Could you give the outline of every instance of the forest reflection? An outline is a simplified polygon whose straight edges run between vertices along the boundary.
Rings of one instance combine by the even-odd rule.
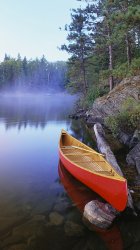
[[[4,94],[1,94],[0,99],[0,121],[5,124],[6,130],[10,127],[17,126],[19,130],[22,127],[26,128],[28,125],[37,127],[39,126],[43,128],[44,128],[48,121],[61,121],[65,119],[68,115],[67,111],[71,112],[72,106],[71,104],[76,100],[77,96],[66,94],[68,93],[62,92],[64,93],[32,93],[34,94],[28,93],[20,93],[12,94],[8,93]]]

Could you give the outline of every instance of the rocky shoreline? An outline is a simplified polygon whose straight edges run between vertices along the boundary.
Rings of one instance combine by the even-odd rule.
[[[98,123],[102,124],[105,129],[108,129],[105,124],[105,118],[108,116],[119,113],[122,103],[129,97],[133,98],[137,101],[139,102],[140,100],[140,76],[136,76],[134,77],[125,79],[111,91],[110,91],[108,95],[98,98],[95,101],[90,109],[77,109],[76,113],[71,115],[70,114],[70,118],[75,119],[84,119],[85,124],[92,130],[93,130],[93,126],[97,123]],[[136,130],[131,133],[131,134],[127,132],[123,131],[120,130],[118,134],[116,139],[120,143],[125,147],[126,147],[128,152],[126,155],[126,165],[128,170],[131,169],[135,169],[137,174],[136,175],[134,180],[133,181],[133,185],[137,187],[140,183],[140,130]],[[140,209],[139,205],[137,205],[137,208]]]
[[[123,130],[122,132],[121,130],[116,139],[121,143],[126,146],[129,150],[129,152],[126,157],[126,161],[128,165],[135,166],[138,172],[139,175],[140,173],[140,135],[140,131],[135,130],[133,134],[124,133]],[[104,123],[104,118],[100,116],[94,116],[90,114],[89,115],[89,111],[83,110],[78,110],[76,113],[69,116],[72,119],[84,119],[85,122],[88,127],[88,128],[92,129],[95,124],[98,123],[102,124],[106,130],[107,128]]]

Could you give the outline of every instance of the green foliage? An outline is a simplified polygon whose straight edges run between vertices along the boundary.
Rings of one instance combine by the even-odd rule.
[[[112,133],[116,136],[120,129],[123,131],[131,133],[134,132],[135,129],[140,129],[140,103],[132,98],[128,98],[122,105],[122,107],[120,111],[121,112],[116,115],[107,117],[105,120],[105,124],[111,129]]]
[[[127,1],[121,0],[99,0],[101,1],[86,0],[87,6],[83,9],[79,8],[73,11],[71,16],[72,20],[71,24],[66,29],[69,33],[67,39],[69,44],[61,47],[67,51],[72,55],[70,59],[77,59],[72,61],[74,67],[69,67],[69,72],[75,70],[75,75],[74,80],[71,73],[69,81],[76,85],[75,89],[84,91],[83,84],[83,80],[81,77],[83,68],[83,73],[86,89],[90,89],[93,84],[97,85],[102,82],[103,86],[105,81],[109,80],[111,90],[112,86],[111,79],[114,78],[117,83],[125,77],[133,76],[140,73],[140,30],[139,26],[140,18],[140,9],[139,0],[131,0]],[[76,60],[81,64],[82,68],[78,70]]]
[[[97,97],[98,98],[100,95],[100,91],[99,87],[94,85],[94,87],[93,85],[90,89],[89,87],[86,97],[81,100],[81,105],[85,107],[91,107]]]
[[[100,71],[100,80],[103,81],[106,79],[108,79],[110,74],[111,74],[111,71],[109,70],[104,70]]]
[[[109,93],[110,90],[108,85],[107,84],[103,86],[102,84],[99,89],[100,91],[100,97],[105,95]]]
[[[115,67],[113,71],[108,70],[104,70],[100,72],[100,80],[104,81],[106,78],[107,80],[110,74],[114,76],[114,78],[120,80],[120,82],[123,78],[138,75],[140,74],[140,57],[138,58],[134,58],[132,61],[130,66],[129,67],[127,62],[126,62]]]
[[[133,59],[130,66],[129,67],[127,63],[122,64],[114,69],[113,72],[113,76],[118,78],[121,79],[123,78],[132,76],[140,74],[140,57],[138,58]]]
[[[140,57],[138,58],[136,58],[132,60],[131,64],[130,69],[133,75],[137,75],[140,74]]]
[[[128,76],[131,76],[130,70],[127,63],[127,62],[120,65],[113,70],[113,76],[121,80],[122,79]]]
[[[113,135],[116,136],[118,132],[119,129],[118,128],[119,126],[117,117],[112,115],[113,116],[106,117],[105,120],[105,124],[109,129],[110,127],[110,131],[111,130]]]
[[[67,91],[71,94],[75,94],[75,93],[79,92],[77,85],[75,82],[68,82],[66,86]]]
[[[67,80],[66,75],[67,70],[67,66],[65,62],[61,61],[56,62],[52,63],[48,62],[44,56],[40,59],[36,58],[35,60],[27,60],[25,56],[23,60],[20,56],[19,54],[17,58],[11,58],[5,54],[5,56],[4,61],[0,63],[0,88],[8,88],[6,87],[18,88],[27,90],[35,88],[45,89],[50,88],[64,88],[66,84]]]
[[[74,67],[72,69],[72,73],[74,72],[76,76],[77,68],[77,64],[79,67],[79,72],[80,78],[77,74],[77,81],[74,81],[75,85],[79,85],[80,82],[80,89],[82,90],[83,94],[86,94],[87,90],[87,80],[86,75],[87,77],[86,70],[86,60],[87,58],[90,54],[93,46],[93,42],[90,38],[90,37],[87,26],[87,17],[86,13],[84,9],[79,8],[77,9],[72,9],[71,16],[72,21],[71,21],[70,25],[66,25],[65,28],[68,32],[67,39],[69,43],[70,44],[66,45],[65,44],[61,46],[61,50],[64,50],[71,54],[71,56],[70,60]],[[71,76],[70,81],[70,82],[74,82]],[[79,86],[76,86],[75,89],[79,89]],[[69,67],[69,71],[70,73],[70,69]],[[75,68],[75,73],[74,71]]]

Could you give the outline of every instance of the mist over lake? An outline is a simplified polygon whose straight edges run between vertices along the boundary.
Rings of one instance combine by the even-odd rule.
[[[29,93],[24,93],[20,92],[16,93],[10,93],[6,92],[8,93],[0,94],[0,116],[1,122],[5,123],[5,125],[8,129],[9,126],[18,126],[18,128],[29,125],[32,126],[40,126],[45,127],[46,123],[50,121],[57,121],[65,119],[72,110],[73,108],[74,102],[76,101],[77,97],[78,96],[72,96],[67,93],[64,92],[60,93],[33,93],[35,94]]]
[[[74,95],[69,95],[66,91],[60,92],[53,91],[47,92],[19,92],[19,90],[14,92],[1,92],[0,97],[0,247],[5,250],[9,247],[19,247],[19,249],[50,250],[68,250],[75,249],[79,250],[79,244],[85,246],[88,244],[91,248],[99,249],[106,249],[106,244],[111,250],[122,248],[124,239],[123,235],[129,226],[131,225],[130,233],[135,234],[136,230],[139,226],[139,221],[135,222],[135,227],[129,222],[127,227],[120,228],[124,224],[123,220],[119,225],[115,224],[108,232],[91,232],[82,224],[82,215],[77,208],[84,206],[84,201],[87,201],[87,197],[93,200],[98,198],[92,191],[90,195],[86,187],[79,183],[65,172],[65,178],[59,174],[60,168],[63,174],[63,166],[60,164],[58,152],[58,145],[61,129],[65,129],[73,136],[96,149],[96,144],[81,120],[73,120],[69,119],[69,115],[74,111],[78,96]],[[75,205],[72,198],[68,194],[78,198]],[[71,183],[70,191],[66,190]],[[82,191],[83,199],[80,199]],[[64,180],[64,187],[62,184]]]
[[[29,249],[32,249],[30,239],[34,235],[36,235],[34,242],[36,250],[44,248],[52,238],[56,237],[54,242],[57,242],[59,237],[55,231],[50,228],[49,216],[56,211],[55,207],[60,206],[59,210],[66,205],[72,209],[72,204],[70,200],[66,195],[63,187],[60,183],[58,172],[59,157],[58,154],[58,145],[61,129],[63,128],[74,134],[77,130],[79,138],[82,136],[80,124],[79,126],[76,121],[69,120],[68,116],[74,108],[77,96],[72,96],[65,92],[52,93],[29,93],[15,92],[5,92],[0,94],[0,215],[0,240],[4,249],[8,243],[11,247],[18,243],[13,237],[24,238],[20,240],[21,244],[29,245]],[[67,236],[62,239],[61,245],[64,250],[67,242]],[[49,248],[54,249],[53,241]],[[38,235],[40,229],[41,236]],[[64,221],[64,215],[61,215],[63,219]],[[54,222],[51,222],[54,228]],[[73,246],[75,241],[71,242]],[[63,226],[59,231],[63,230]],[[81,225],[81,218],[79,221]],[[39,243],[40,248],[37,247]]]
[[[68,118],[68,114],[72,112],[77,96],[71,96],[66,93],[57,93],[53,94],[47,93],[43,94],[19,93],[12,93],[8,92],[0,95],[0,144],[1,149],[0,154],[1,164],[1,170],[0,179],[3,179],[3,173],[8,180],[13,176],[12,180],[15,186],[16,181],[20,184],[20,178],[24,179],[24,175],[26,175],[23,185],[26,185],[26,177],[29,178],[31,173],[31,182],[34,182],[36,177],[38,180],[38,175],[34,176],[36,171],[40,173],[40,177],[44,179],[44,175],[42,171],[42,166],[45,172],[50,171],[47,180],[50,182],[54,172],[57,173],[58,156],[57,151],[59,136],[62,128],[70,128],[71,122]],[[3,185],[7,185],[6,181]],[[28,171],[30,172],[28,177]]]

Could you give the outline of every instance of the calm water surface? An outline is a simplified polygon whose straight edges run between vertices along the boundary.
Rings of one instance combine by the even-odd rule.
[[[0,250],[31,250],[29,249],[38,250],[70,250],[127,249],[140,249],[140,224],[138,219],[136,220],[129,218],[124,219],[116,223],[109,231],[105,232],[95,230],[95,232],[89,230],[82,224],[82,216],[79,211],[84,205],[85,200],[90,196],[94,199],[95,195],[87,190],[84,186],[77,182],[65,171],[59,162],[58,151],[58,143],[61,130],[63,128],[79,139],[90,145],[94,146],[88,133],[80,122],[68,119],[68,114],[72,112],[77,97],[62,93],[60,94],[39,94],[41,95],[21,94],[13,95],[9,94],[0,96]],[[77,208],[72,194],[76,186],[78,201]],[[67,193],[67,181],[72,184],[70,188],[71,191]],[[81,189],[83,194],[83,199],[81,198]]]

